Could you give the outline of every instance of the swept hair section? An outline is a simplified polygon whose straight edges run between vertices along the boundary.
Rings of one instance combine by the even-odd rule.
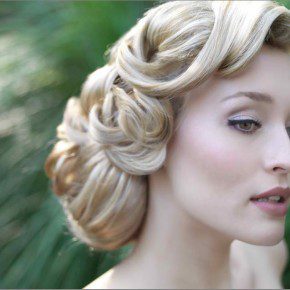
[[[62,205],[67,217],[67,224],[72,233],[81,241],[98,250],[113,250],[134,241],[140,232],[145,217],[149,195],[147,177],[162,167],[166,157],[166,146],[177,127],[185,102],[184,93],[202,83],[214,73],[225,76],[238,72],[244,68],[259,51],[264,43],[279,48],[289,53],[290,35],[290,17],[288,9],[274,1],[169,1],[154,7],[144,13],[143,17],[106,52],[107,64],[97,69],[89,75],[83,86],[79,97],[72,97],[67,101],[62,122],[57,128],[58,141],[54,146],[45,163],[45,170],[52,183],[52,188]]]

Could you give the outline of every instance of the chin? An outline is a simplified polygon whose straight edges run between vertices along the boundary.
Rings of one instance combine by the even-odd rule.
[[[270,235],[270,234],[265,236],[255,237],[257,238],[248,241],[248,243],[260,246],[273,246],[279,243],[284,237],[284,233],[282,234],[276,234]]]
[[[284,224],[280,226],[278,225],[277,225],[273,227],[264,227],[262,230],[262,226],[253,233],[249,234],[251,235],[246,237],[245,236],[238,238],[237,239],[250,244],[261,246],[273,246],[279,243],[284,237]]]
[[[284,230],[280,235],[275,235],[277,236],[273,235],[272,237],[267,237],[262,243],[262,245],[267,246],[273,246],[279,243],[283,240],[284,236]]]

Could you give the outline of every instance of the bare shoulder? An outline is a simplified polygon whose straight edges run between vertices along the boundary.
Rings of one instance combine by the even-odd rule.
[[[113,269],[110,269],[110,270],[106,272],[102,275],[87,285],[83,288],[81,289],[110,289],[110,284],[109,286],[110,279],[112,275],[113,271]]]
[[[266,247],[264,248],[269,248],[268,250],[269,254],[269,258],[275,267],[277,269],[278,273],[282,273],[286,266],[288,259],[288,249],[286,241],[284,239],[276,245],[270,247]],[[267,251],[267,249],[264,250]]]
[[[131,268],[129,267],[128,266],[128,257],[127,257],[117,264],[115,265],[109,270],[103,274],[83,288],[84,289],[126,289],[130,288],[131,289],[132,284],[136,283],[136,280],[134,281]],[[134,263],[133,265],[134,269],[135,269]]]
[[[271,265],[272,270],[276,272],[277,274],[281,274],[283,271],[286,265],[288,258],[288,248],[285,240],[283,239],[277,244],[273,246],[261,246],[253,245],[245,243],[238,241],[237,245],[244,250],[245,254],[246,254],[248,259],[254,263],[258,263],[263,261],[268,263],[266,264]]]
[[[255,286],[253,287],[261,289],[265,287],[267,288],[271,287],[274,289],[281,289],[282,287],[281,280],[283,271],[285,269],[288,258],[288,248],[285,240],[283,240],[277,244],[273,246],[259,246],[250,244],[235,240],[232,245],[231,251],[232,259],[239,265],[243,265],[236,271],[239,278],[241,273],[246,273],[246,277],[250,277]]]

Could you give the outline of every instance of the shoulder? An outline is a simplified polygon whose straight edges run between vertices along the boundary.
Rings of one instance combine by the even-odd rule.
[[[271,247],[272,248],[270,251],[270,257],[272,257],[273,264],[274,264],[277,269],[277,271],[282,274],[286,266],[288,259],[288,247],[286,241],[283,239],[281,242],[276,245]]]
[[[136,267],[133,263],[133,268],[130,268],[130,266],[128,266],[128,257],[127,257],[117,264],[115,265],[109,270],[87,285],[82,289],[131,289],[132,284],[136,284],[136,278],[134,281],[134,275],[132,275],[132,270],[134,271]]]
[[[288,258],[288,248],[285,240],[284,239],[277,244],[273,246],[261,246],[246,244],[240,246],[244,247],[248,257],[251,261],[251,262],[255,264],[259,263],[259,268],[261,268],[261,262],[264,261],[265,263],[262,268],[266,269],[270,269],[280,276],[286,266]]]
[[[113,269],[110,269],[110,270],[106,272],[102,275],[87,285],[83,288],[81,289],[111,289],[110,286],[110,279],[112,275],[113,271]]]
[[[281,281],[282,275],[287,263],[288,257],[288,249],[285,240],[283,240],[277,244],[273,246],[259,246],[246,243],[239,241],[234,241],[232,245],[231,252],[231,259],[237,263],[240,267],[236,272],[241,271],[250,277],[250,272],[252,273],[251,278],[252,280],[254,277],[255,284],[258,288],[262,288],[266,285],[271,285],[275,288],[282,288]]]

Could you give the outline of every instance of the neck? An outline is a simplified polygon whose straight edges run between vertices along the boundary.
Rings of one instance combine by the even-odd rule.
[[[214,229],[201,223],[182,209],[174,199],[173,195],[168,193],[165,182],[162,184],[162,176],[151,175],[149,179],[150,196],[146,218],[140,235],[131,254],[118,266],[119,272],[128,273],[131,285],[144,288],[209,288],[220,289],[230,288],[230,269],[229,265],[230,255],[230,247],[232,240],[218,232]]]

